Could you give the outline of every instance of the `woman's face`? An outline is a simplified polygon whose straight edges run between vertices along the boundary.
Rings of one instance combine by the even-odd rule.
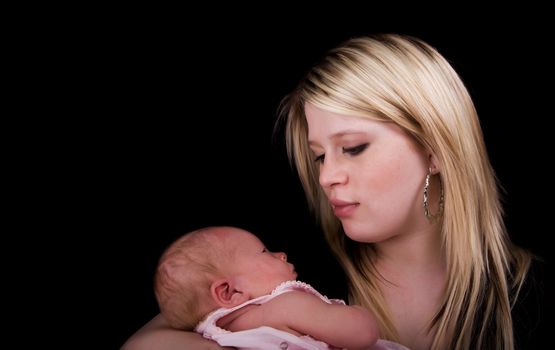
[[[346,234],[352,239],[361,242],[379,242],[407,232],[409,228],[413,231],[424,225],[426,221],[423,208],[423,191],[424,181],[430,164],[429,155],[417,142],[394,123],[381,122],[370,119],[338,114],[326,111],[307,103],[304,108],[309,131],[308,137],[311,150],[320,170],[319,181],[336,215],[341,221]]]

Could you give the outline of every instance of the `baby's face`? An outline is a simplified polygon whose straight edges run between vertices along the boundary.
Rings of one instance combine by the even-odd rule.
[[[234,264],[233,271],[238,281],[244,290],[249,292],[252,298],[267,294],[280,284],[286,281],[295,280],[297,276],[293,264],[287,262],[287,257],[285,253],[281,252],[271,252],[265,246],[256,236],[246,231],[239,230],[233,234],[229,241],[230,247],[234,252],[233,260]]]

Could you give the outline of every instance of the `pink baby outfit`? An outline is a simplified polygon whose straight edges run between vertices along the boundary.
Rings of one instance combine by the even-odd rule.
[[[251,350],[269,350],[273,349],[286,350],[325,350],[338,349],[320,341],[316,340],[309,336],[297,336],[290,333],[269,327],[263,326],[253,329],[233,332],[220,328],[216,324],[219,319],[249,304],[262,304],[272,299],[281,294],[292,291],[302,291],[315,295],[328,304],[337,303],[345,304],[343,300],[335,299],[331,300],[321,294],[308,284],[298,281],[288,281],[281,284],[277,287],[269,294],[253,299],[235,307],[227,309],[223,308],[218,309],[211,313],[201,322],[197,326],[195,330],[206,338],[216,341],[220,346],[228,346]],[[379,340],[372,350],[407,350],[406,348],[394,343]]]

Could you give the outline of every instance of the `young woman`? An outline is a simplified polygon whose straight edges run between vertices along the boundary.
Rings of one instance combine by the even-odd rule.
[[[434,48],[418,39],[396,34],[351,39],[327,54],[307,75],[286,99],[282,107],[289,154],[296,167],[313,211],[319,219],[328,242],[346,271],[349,280],[350,302],[364,306],[376,316],[380,329],[380,337],[400,343],[412,349],[513,349],[518,344],[529,345],[540,338],[534,331],[537,321],[533,310],[538,310],[534,277],[529,274],[533,256],[511,243],[505,230],[496,182],[487,154],[476,110],[464,85],[449,63]],[[148,325],[133,338],[135,346],[127,349],[140,349],[149,342],[159,349],[172,349],[161,344],[169,338],[157,337],[162,331],[175,340],[172,345],[199,348],[211,345],[186,333],[169,333],[163,320],[158,319],[154,326]]]

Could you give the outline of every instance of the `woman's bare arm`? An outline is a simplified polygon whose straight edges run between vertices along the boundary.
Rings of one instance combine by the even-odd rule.
[[[217,343],[204,338],[200,334],[193,332],[189,332],[173,329],[169,326],[161,315],[157,315],[134,334],[130,337],[122,347],[121,350],[180,350],[189,349],[210,350],[233,349],[228,347],[222,348]]]

